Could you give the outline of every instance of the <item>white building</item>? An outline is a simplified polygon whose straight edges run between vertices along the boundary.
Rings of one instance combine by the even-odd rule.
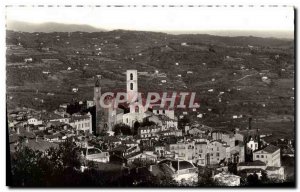
[[[254,151],[258,149],[258,141],[254,140],[253,139],[252,137],[249,142],[247,144],[247,149],[252,150],[250,151]]]
[[[28,120],[28,124],[37,126],[38,125],[42,125],[42,120],[38,120],[37,118],[31,118],[29,119]]]
[[[277,147],[272,145],[270,145],[259,151],[254,151],[253,154],[253,161],[258,160],[262,161],[262,162],[266,163],[267,166],[277,167],[281,167],[281,161],[280,152],[280,148]]]
[[[72,116],[70,120],[70,126],[71,126],[77,130],[79,131],[80,130],[87,132],[92,133],[92,117],[90,113],[86,114],[88,115],[80,115]]]

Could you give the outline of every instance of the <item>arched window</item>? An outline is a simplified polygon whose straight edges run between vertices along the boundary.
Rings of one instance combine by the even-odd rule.
[[[130,80],[133,80],[133,74],[131,72],[130,76]]]
[[[130,83],[130,90],[133,90],[133,83]]]

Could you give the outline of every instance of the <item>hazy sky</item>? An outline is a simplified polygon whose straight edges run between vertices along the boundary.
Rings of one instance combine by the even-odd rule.
[[[294,31],[294,13],[292,7],[281,8],[269,7],[262,8],[258,7],[252,8],[233,8],[229,7],[225,8],[215,7],[211,8],[187,7],[159,7],[155,8],[151,7],[139,7],[137,8],[131,7],[47,7],[7,7],[6,17],[8,21],[15,20],[35,23],[50,22],[54,22],[76,24],[87,24],[96,27],[103,28],[108,30],[117,29],[156,31],[202,31],[225,30],[238,30],[281,31]]]

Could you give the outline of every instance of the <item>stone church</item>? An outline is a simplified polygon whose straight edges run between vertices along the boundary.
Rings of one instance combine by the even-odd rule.
[[[154,105],[150,106],[149,110],[144,108],[138,101],[138,97],[135,96],[138,95],[138,74],[137,70],[127,70],[126,75],[126,91],[127,89],[126,97],[127,103],[121,107],[117,107],[105,108],[101,107],[100,102],[101,94],[101,79],[97,78],[94,89],[94,104],[96,107],[96,135],[102,132],[113,131],[114,125],[121,123],[123,123],[133,128],[136,122],[142,122],[146,118],[150,116],[159,115],[167,116],[169,118],[175,121],[174,109],[161,109],[157,106]],[[115,98],[111,97],[109,98],[105,98],[105,102],[114,102]]]

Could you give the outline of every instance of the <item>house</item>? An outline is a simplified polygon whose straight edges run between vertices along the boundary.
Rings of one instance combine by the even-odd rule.
[[[72,88],[72,92],[77,93],[78,92],[78,88]]]
[[[99,149],[94,147],[90,147],[86,146],[88,147],[82,149],[81,152],[81,154],[86,160],[91,161],[97,162],[108,163],[110,160],[110,156],[108,152],[103,152]]]
[[[90,113],[85,114],[87,115],[73,115],[70,119],[70,120],[69,124],[78,131],[83,130],[81,131],[92,133],[92,117]]]
[[[246,150],[251,150],[252,152],[257,150],[258,148],[258,141],[255,139],[251,138],[249,142],[246,144],[247,148]]]
[[[153,122],[155,123],[163,129],[161,130],[168,130],[170,128],[176,128],[176,130],[178,126],[178,122],[175,120],[170,118],[170,117],[166,115],[162,115],[158,114],[160,115],[154,115],[147,117],[148,120]]]
[[[198,181],[198,168],[188,161],[182,160],[164,160],[155,165],[150,165],[149,170],[154,176],[167,176],[172,178],[178,183],[193,184],[193,183]]]
[[[282,180],[286,179],[285,178],[285,174],[284,167],[270,167],[272,166],[268,167],[267,166],[266,170],[268,177],[268,178],[272,178]]]
[[[164,115],[170,118],[171,119],[175,120],[175,114],[174,109],[168,108],[161,108],[160,105],[156,105],[154,104],[151,106],[152,112],[154,115]]]
[[[266,163],[267,166],[276,167],[281,167],[281,161],[280,148],[277,147],[273,145],[268,145],[268,146],[260,150],[254,151],[253,154],[253,161],[258,160],[262,161],[262,162]]]
[[[184,141],[182,142],[178,142],[174,144],[170,144],[168,147],[168,150],[175,155],[175,159],[177,157],[178,159],[187,161],[192,162],[193,162],[194,158],[195,150],[195,145],[194,141],[188,142],[189,141]]]
[[[157,136],[161,129],[160,127],[153,125],[154,126],[150,126],[142,127],[138,128],[138,135],[142,138],[150,138],[156,136]]]
[[[208,143],[207,150],[207,164],[209,165],[213,165],[221,163],[221,161],[226,161],[224,162],[232,161],[230,160],[231,156],[230,151],[230,146],[225,142],[217,140],[213,140]]]
[[[197,136],[205,134],[206,131],[205,130],[201,130],[201,128],[199,127],[194,127],[189,130],[188,131],[189,134],[195,136]]]
[[[257,161],[249,162],[242,162],[238,163],[237,168],[238,171],[252,169],[252,170],[255,169],[260,169],[265,170],[267,167],[266,163],[259,160],[255,160]]]
[[[159,143],[160,144],[156,144],[154,147],[154,150],[158,158],[164,158],[165,156],[166,147],[164,145]]]
[[[170,130],[160,131],[158,135],[161,136],[172,136],[181,137],[182,135],[182,130],[180,130],[173,128],[168,129]]]
[[[25,57],[24,62],[28,63],[33,61],[33,59],[31,58],[26,58]]]
[[[138,160],[143,162],[147,162],[156,163],[157,159],[157,155],[152,152],[153,153],[150,153],[146,151],[143,152],[139,151],[134,153],[129,154],[124,157],[127,161],[127,165],[131,165],[135,160]]]
[[[93,107],[94,105],[94,101],[86,101],[87,108]]]
[[[136,141],[130,140],[125,140],[121,141],[122,144],[128,147],[138,147],[138,143]]]
[[[194,162],[198,165],[202,166],[206,166],[207,164],[207,149],[208,143],[206,142],[196,142],[195,145],[195,155]]]
[[[211,136],[213,140],[218,140],[224,142],[228,145],[229,145],[231,149],[233,149],[235,145],[235,140],[234,133],[229,131],[221,130],[216,130],[211,132]]]
[[[29,118],[27,121],[29,125],[33,125],[37,126],[38,125],[42,125],[43,124],[42,120],[40,120],[36,118],[32,117],[33,118]]]

